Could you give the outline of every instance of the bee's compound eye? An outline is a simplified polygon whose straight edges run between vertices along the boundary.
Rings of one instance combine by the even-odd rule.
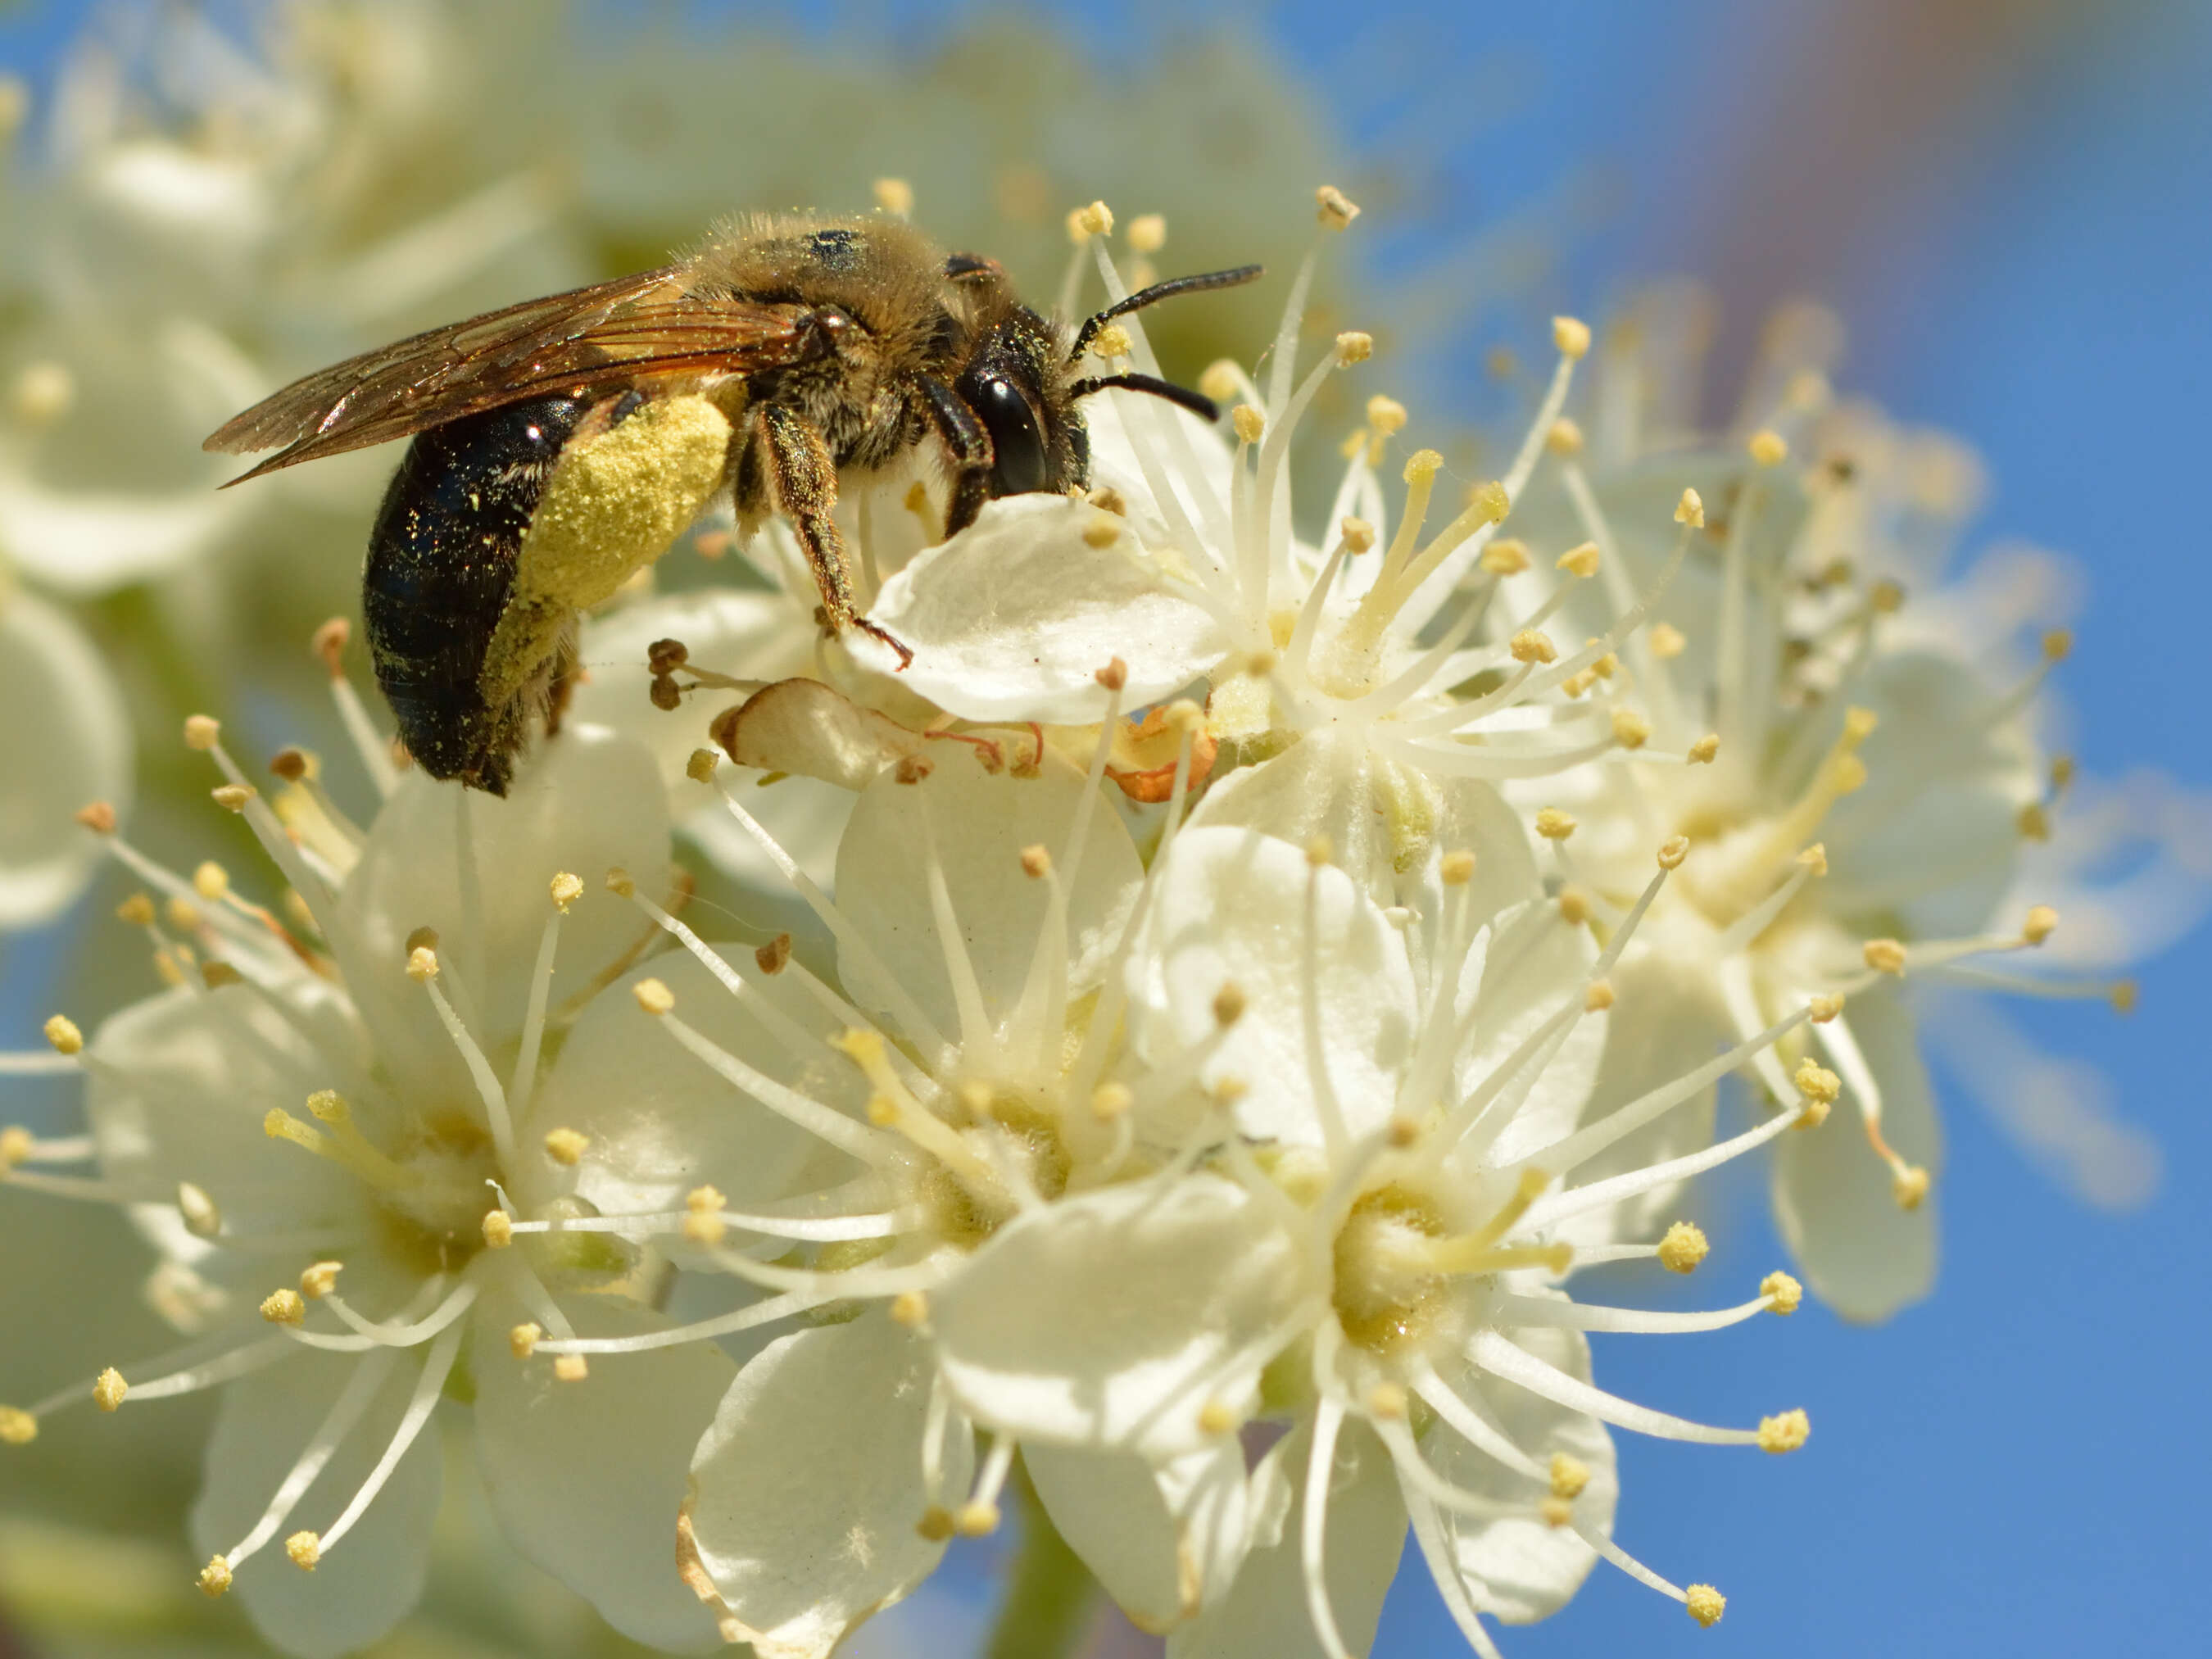
[[[1012,381],[1000,375],[986,375],[975,383],[969,402],[990,433],[994,447],[993,490],[996,496],[1040,492],[1048,489],[1048,464],[1044,440],[1030,401]]]

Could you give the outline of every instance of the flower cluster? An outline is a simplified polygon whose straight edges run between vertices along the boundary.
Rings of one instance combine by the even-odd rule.
[[[0,1071],[82,1073],[84,1133],[0,1137],[0,1182],[123,1207],[161,1254],[155,1294],[185,1345],[0,1410],[0,1441],[30,1441],[52,1411],[222,1390],[195,1529],[209,1595],[236,1594],[271,1641],[301,1656],[351,1651],[404,1615],[421,1587],[441,1478],[432,1424],[468,1437],[513,1543],[639,1642],[819,1658],[935,1570],[951,1539],[995,1530],[1016,1477],[1115,1602],[1180,1657],[1366,1652],[1407,1534],[1470,1645],[1561,1607],[1601,1559],[1714,1624],[1720,1590],[1668,1577],[1617,1539],[1614,1430],[1785,1455],[1808,1440],[1803,1410],[1716,1427],[1638,1405],[1596,1380],[1590,1334],[1695,1334],[1800,1308],[1807,1286],[1777,1270],[1708,1312],[1612,1304],[1638,1272],[1692,1273],[1708,1253],[1686,1182],[1757,1153],[1810,1291],[1849,1316],[1881,1318],[1929,1285],[1939,1161],[1917,992],[2080,989],[1989,960],[2059,949],[2058,896],[2106,963],[2125,957],[2142,893],[2093,880],[2116,835],[2167,842],[2124,811],[2070,831],[2073,768],[2042,752],[2034,714],[2058,634],[2025,666],[1985,600],[1938,588],[1923,453],[1866,411],[1838,407],[1787,330],[1736,433],[1692,441],[1650,428],[1653,324],[1601,344],[1572,318],[1500,478],[1458,488],[1381,394],[1316,491],[1301,458],[1321,391],[1373,353],[1358,331],[1301,350],[1315,259],[1358,210],[1328,187],[1261,380],[1226,360],[1207,372],[1226,429],[1125,391],[1090,399],[1090,488],[997,501],[951,539],[929,465],[850,482],[838,507],[869,615],[914,653],[817,629],[810,580],[780,525],[753,537],[744,587],[629,599],[586,630],[587,683],[499,800],[398,769],[344,677],[343,629],[322,636],[340,709],[381,799],[357,822],[298,749],[251,779],[208,718],[184,732],[268,861],[259,876],[167,868],[96,807],[81,821],[143,888],[123,904],[167,987],[85,1031],[62,1015]],[[2133,1142],[2078,1109],[2055,1132],[2120,1197]],[[1069,221],[1111,300],[1128,292],[1103,203]],[[1134,319],[1096,337],[1107,372],[1158,372]],[[1748,1127],[1717,1128],[1717,1091],[1742,1079]],[[1140,258],[1166,234],[1154,219],[1124,233]]]

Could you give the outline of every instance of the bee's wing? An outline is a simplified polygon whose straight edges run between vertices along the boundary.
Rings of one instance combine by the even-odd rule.
[[[689,293],[685,267],[672,266],[520,304],[410,337],[311,374],[234,417],[204,442],[207,451],[240,453],[285,447],[232,483],[289,465],[404,436],[469,415],[562,390],[607,392],[671,377],[753,373],[799,361],[819,347],[804,321],[807,308]]]

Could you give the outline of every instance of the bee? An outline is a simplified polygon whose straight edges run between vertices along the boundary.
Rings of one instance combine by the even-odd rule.
[[[745,219],[666,267],[526,302],[416,335],[307,375],[236,416],[204,441],[210,452],[279,451],[233,482],[404,436],[412,441],[385,495],[367,549],[362,606],[377,678],[408,750],[429,775],[503,795],[534,723],[553,731],[577,665],[574,592],[533,575],[525,542],[558,463],[659,404],[705,398],[728,422],[716,481],[749,532],[773,512],[789,522],[819,587],[823,625],[874,635],[908,664],[908,648],[857,611],[846,551],[833,517],[840,470],[877,471],[928,441],[939,446],[949,478],[946,534],[966,529],[992,498],[1087,487],[1091,458],[1080,399],[1110,387],[1158,396],[1212,421],[1210,398],[1147,374],[1080,374],[1085,349],[1112,319],[1171,296],[1246,283],[1261,274],[1257,264],[1158,282],[1070,327],[1024,305],[994,259],[939,250],[903,222],[805,216]],[[636,562],[656,557],[684,526],[678,522]]]

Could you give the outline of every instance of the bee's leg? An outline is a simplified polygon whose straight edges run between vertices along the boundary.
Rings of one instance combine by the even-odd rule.
[[[791,523],[817,581],[829,624],[835,630],[853,627],[881,641],[898,654],[902,669],[912,661],[912,651],[884,630],[857,614],[842,538],[832,515],[836,498],[836,470],[825,441],[803,418],[782,406],[767,403],[755,415],[756,430],[771,504]]]
[[[973,524],[988,496],[988,485],[994,459],[994,448],[986,428],[958,395],[941,380],[926,377],[920,381],[920,390],[951,460],[952,488],[945,524],[947,538]]]

